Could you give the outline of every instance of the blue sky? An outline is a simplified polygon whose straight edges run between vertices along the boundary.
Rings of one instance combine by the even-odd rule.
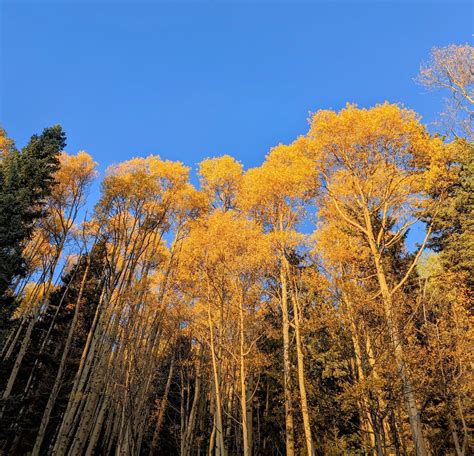
[[[68,152],[87,149],[102,166],[135,156],[155,153],[193,165],[205,157],[229,153],[250,167],[258,164],[272,145],[290,141],[306,130],[308,113],[323,108],[339,109],[348,101],[367,106],[386,100],[403,103],[419,112],[427,122],[432,121],[440,108],[440,98],[412,82],[421,61],[428,58],[430,47],[470,41],[472,30],[472,10],[468,2],[427,2],[249,2],[92,2],[70,1],[43,2],[3,1],[1,8],[1,123],[21,147],[32,134],[53,123],[61,123],[68,134]]]
[[[282,2],[174,1],[119,2],[110,0],[87,2],[78,0],[48,1],[0,0],[0,71],[0,123],[21,148],[33,133],[55,123],[62,124],[68,135],[68,153],[86,150],[100,163],[101,176],[108,165],[134,157],[158,154],[167,159],[180,160],[193,168],[205,157],[231,154],[249,167],[260,164],[271,147],[281,142],[287,143],[306,131],[309,112],[328,108],[339,109],[349,101],[366,107],[385,101],[400,102],[420,113],[428,124],[434,120],[442,107],[440,94],[428,93],[413,81],[422,60],[427,60],[431,47],[470,41],[472,34],[472,7],[469,2],[449,1],[374,1]],[[409,249],[420,239],[424,227],[415,225],[408,239]],[[92,206],[98,198],[99,180],[92,189],[88,206]]]
[[[340,109],[347,101],[369,106],[386,100],[402,103],[420,113],[430,123],[441,109],[440,95],[430,93],[413,82],[421,61],[428,58],[431,47],[470,41],[472,31],[472,8],[469,2],[446,1],[296,2],[202,2],[185,2],[47,1],[5,1],[1,2],[1,123],[21,148],[31,135],[54,123],[62,124],[68,135],[68,153],[86,150],[100,163],[101,173],[111,163],[153,153],[194,166],[203,158],[228,153],[242,161],[246,167],[259,165],[271,146],[290,141],[307,130],[308,113],[323,108]]]

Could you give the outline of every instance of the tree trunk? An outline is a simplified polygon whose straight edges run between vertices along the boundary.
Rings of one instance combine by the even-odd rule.
[[[249,444],[248,427],[249,426],[247,412],[247,387],[245,365],[245,345],[244,322],[244,317],[243,300],[241,296],[240,299],[239,313],[240,319],[240,364],[241,398],[241,411],[242,423],[243,445],[243,452],[244,456],[251,456],[252,450]]]
[[[383,303],[385,317],[387,324],[389,333],[393,348],[396,365],[400,374],[403,386],[403,393],[405,400],[417,456],[427,456],[427,451],[425,441],[423,436],[421,422],[418,409],[416,403],[412,385],[406,371],[403,348],[393,313],[393,305],[392,294],[389,289],[387,282],[386,276],[375,241],[369,215],[365,214],[367,233],[369,244],[373,258]]]
[[[222,408],[221,401],[219,377],[217,361],[215,350],[214,333],[213,323],[211,315],[211,311],[210,302],[208,304],[208,320],[210,335],[210,343],[212,367],[214,383],[215,401],[215,423],[217,456],[226,456],[222,421]]]
[[[83,399],[82,396],[85,383],[90,369],[92,365],[96,346],[99,338],[99,323],[100,314],[105,296],[105,287],[104,285],[96,310],[93,322],[88,334],[85,346],[83,350],[78,368],[75,375],[72,389],[69,396],[69,400],[60,425],[53,451],[54,454],[58,450],[58,454],[62,454],[65,450],[66,441],[71,429],[77,409]]]
[[[382,437],[380,434],[380,427],[378,424],[378,414],[373,399],[369,392],[369,399],[365,396],[361,397],[360,402],[360,409],[362,429],[369,437],[370,441],[371,452],[375,449],[377,456],[384,456],[382,445]],[[353,344],[357,374],[359,381],[364,381],[366,378],[366,370],[363,365],[362,360],[362,347],[360,342],[355,320],[354,310],[351,301],[349,300],[345,291],[341,288],[342,299],[345,306],[350,327],[351,338]],[[368,337],[367,344],[371,345]]]
[[[286,456],[294,456],[294,425],[292,399],[290,345],[290,340],[288,302],[288,295],[287,278],[285,272],[284,261],[286,261],[283,251],[282,256],[280,270],[281,292],[282,325],[283,337],[284,386],[285,408],[286,447]]]
[[[303,345],[301,337],[300,325],[299,306],[297,295],[296,285],[293,281],[293,289],[291,294],[294,316],[294,323],[296,340],[297,360],[297,372],[300,394],[301,408],[305,438],[306,447],[308,456],[314,456],[314,450],[310,422],[305,381]],[[288,262],[285,258],[285,263],[289,277],[291,277]]]
[[[90,260],[88,257],[87,263],[76,302],[73,319],[70,326],[66,342],[63,351],[59,367],[52,390],[49,396],[48,400],[37,435],[32,453],[33,456],[38,456],[40,451],[52,411],[54,407],[62,382],[68,356],[80,311],[81,305],[80,305],[84,289],[90,266]]]
[[[188,456],[191,447],[191,443],[194,431],[198,409],[199,402],[201,399],[201,370],[202,360],[200,356],[196,370],[196,377],[194,389],[194,395],[189,416],[188,421],[186,425],[186,431],[184,437],[184,441],[181,447],[181,456]]]
[[[172,379],[174,368],[174,353],[171,360],[170,367],[165,388],[162,399],[160,404],[155,430],[153,436],[151,448],[151,454],[156,454],[158,447],[157,447],[160,434],[164,419],[164,417],[167,406],[168,397]]]
[[[21,345],[19,352],[17,356],[12,370],[10,374],[8,382],[2,396],[3,401],[10,396],[20,368],[24,357],[27,351],[28,346],[30,341],[32,332],[35,325],[36,317],[32,316],[29,323]]]

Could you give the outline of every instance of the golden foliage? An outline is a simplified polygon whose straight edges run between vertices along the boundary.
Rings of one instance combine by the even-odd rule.
[[[209,196],[213,200],[222,208],[229,209],[233,206],[236,196],[241,184],[243,173],[243,165],[228,155],[223,155],[221,157],[203,160],[200,164],[198,173],[200,178],[201,187]]]

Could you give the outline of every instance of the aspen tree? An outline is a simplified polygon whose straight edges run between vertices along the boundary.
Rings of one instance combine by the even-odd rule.
[[[17,375],[30,342],[31,335],[38,318],[47,309],[49,296],[52,290],[52,282],[55,270],[81,207],[84,205],[87,189],[96,175],[95,168],[96,164],[87,152],[79,152],[75,157],[62,152],[59,157],[60,168],[54,174],[56,184],[53,188],[47,202],[46,215],[42,222],[42,228],[53,242],[55,252],[44,276],[47,290],[37,313],[30,317],[25,333],[6,387],[2,396],[6,400],[11,394]]]
[[[296,228],[305,211],[305,205],[309,203],[315,194],[316,173],[312,161],[302,153],[297,142],[289,146],[280,145],[272,149],[261,167],[252,169],[245,174],[239,198],[239,205],[255,217],[271,234],[279,265],[278,279],[281,287],[280,298],[282,317],[285,404],[286,450],[288,455],[294,454],[294,429],[293,394],[290,352],[290,314],[289,305],[291,301],[289,297],[291,284],[289,273],[288,254],[301,242],[301,236],[296,232]],[[309,456],[313,454],[313,443],[304,387],[304,364],[301,345],[298,349],[298,375],[303,418],[306,448]],[[296,344],[302,344],[299,337]]]
[[[406,367],[403,338],[398,327],[397,317],[394,313],[394,302],[397,298],[397,292],[410,278],[432,230],[428,227],[425,238],[402,278],[395,283],[391,283],[386,271],[387,249],[401,242],[408,229],[418,220],[417,211],[426,210],[423,197],[425,177],[434,158],[442,156],[443,144],[439,138],[430,137],[414,112],[386,103],[367,110],[349,105],[338,113],[330,111],[320,111],[313,117],[308,137],[311,141],[310,148],[314,153],[320,169],[327,202],[338,214],[341,220],[363,235],[368,245],[375,268],[387,326],[390,336],[395,360],[403,383],[405,400],[417,454],[426,455],[427,450],[412,381]]]

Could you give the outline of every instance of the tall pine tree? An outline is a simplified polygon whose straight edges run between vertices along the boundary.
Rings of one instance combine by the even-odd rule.
[[[41,135],[33,135],[25,148],[18,152],[12,141],[7,138],[3,130],[0,133],[2,140],[2,153],[0,161],[0,326],[3,330],[6,321],[14,309],[14,299],[9,290],[10,285],[15,277],[21,276],[26,272],[22,250],[25,242],[31,235],[35,221],[42,216],[45,198],[49,195],[54,184],[53,174],[59,167],[58,154],[66,147],[66,136],[60,125],[44,129]]]

